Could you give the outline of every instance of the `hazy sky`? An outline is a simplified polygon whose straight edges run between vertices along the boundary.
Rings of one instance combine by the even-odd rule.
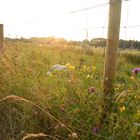
[[[89,31],[89,39],[97,37],[106,37],[107,32],[107,28],[94,28],[99,27],[107,26],[108,22],[108,5],[101,7],[96,8],[88,11],[75,13],[76,14],[69,14],[69,12],[80,9],[85,8],[104,3],[106,3],[110,0],[0,0],[0,23],[4,23],[5,36],[12,37],[31,37],[40,36],[38,37],[48,36],[63,37],[69,39],[81,40],[86,38],[85,32],[85,28],[89,28],[88,33]],[[140,27],[131,28],[129,26],[140,25],[140,17],[139,13],[140,5],[140,0],[131,0],[127,2],[123,2],[122,6],[122,10],[121,27],[128,26],[129,28],[125,29],[126,28],[121,28],[120,38],[127,39],[131,39],[140,40]]]

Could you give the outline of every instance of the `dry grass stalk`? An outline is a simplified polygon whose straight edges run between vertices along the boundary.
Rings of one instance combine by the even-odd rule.
[[[32,138],[33,138],[46,137],[47,135],[43,133],[34,134],[32,133],[30,134],[29,134],[23,137],[21,140],[26,140]]]
[[[120,94],[117,98],[115,102],[116,104],[121,98],[121,97],[125,96],[128,92],[129,91],[124,91],[121,93]]]
[[[18,101],[23,101],[28,103],[32,103],[30,101],[22,97],[21,97],[14,95],[11,95],[7,96],[1,99],[0,102],[3,101],[11,100]]]
[[[0,102],[5,101],[9,101],[7,100],[12,101],[10,100],[17,101],[23,101],[37,107],[37,108],[41,110],[53,119],[58,122],[62,125],[69,131],[72,133],[73,133],[73,131],[60,121],[48,112],[49,111],[44,110],[38,105],[22,97],[14,95],[9,95],[5,97],[1,99],[0,98]],[[29,135],[31,134],[27,135],[28,137],[25,136],[26,139],[29,138],[29,136],[33,136],[34,135],[33,134]],[[39,135],[40,134],[41,135],[44,133],[39,133],[39,134],[35,134],[34,136],[37,136],[38,135],[39,138]],[[44,134],[46,135],[44,136],[50,136],[48,135]],[[25,140],[25,139],[21,139],[24,140]]]

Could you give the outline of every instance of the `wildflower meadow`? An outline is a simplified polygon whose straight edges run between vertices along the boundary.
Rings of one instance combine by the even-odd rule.
[[[71,140],[75,139],[80,140],[136,140],[140,139],[140,75],[139,70],[140,64],[137,59],[140,59],[140,51],[122,51],[118,54],[118,58],[116,76],[114,83],[115,85],[112,102],[112,108],[110,116],[109,125],[105,124],[102,129],[98,124],[101,110],[102,98],[103,73],[104,67],[104,48],[92,48],[88,51],[78,46],[62,46],[64,45],[56,46],[50,46],[23,42],[19,42],[13,43],[5,42],[5,50],[0,56],[0,140],[24,140],[28,139],[45,140]]]

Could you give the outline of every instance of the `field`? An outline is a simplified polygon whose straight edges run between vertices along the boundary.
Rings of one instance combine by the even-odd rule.
[[[70,140],[74,139],[85,140],[136,140],[140,138],[140,74],[134,75],[132,73],[132,69],[136,67],[140,67],[140,52],[136,51],[123,51],[118,54],[118,59],[115,82],[114,80],[115,89],[112,101],[112,111],[109,117],[110,119],[109,125],[105,124],[101,130],[98,126],[98,123],[100,115],[102,100],[102,84],[104,64],[104,50],[96,48],[90,49],[82,49],[78,47],[61,46],[57,47],[34,44],[28,43],[19,42],[15,43],[5,43],[5,52],[0,55],[0,140],[23,140],[27,139],[46,140]],[[66,69],[59,70],[51,69],[52,66],[57,64],[63,65]]]

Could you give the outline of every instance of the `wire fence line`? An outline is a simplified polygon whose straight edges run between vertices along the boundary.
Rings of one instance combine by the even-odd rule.
[[[110,26],[92,26],[94,27],[91,27],[85,28],[89,30],[91,29],[98,28],[108,28]],[[130,26],[122,26],[119,28],[139,28],[140,26],[140,25],[134,25]],[[80,30],[84,30],[86,29],[84,28],[82,29],[78,29]]]
[[[89,27],[88,22],[91,22],[89,21],[89,17],[88,13],[87,13],[85,19],[86,23],[85,27],[79,28],[78,27],[72,28],[70,30],[69,26],[66,30],[66,28],[62,29],[63,31],[67,32],[67,31],[72,33],[73,31],[73,33],[76,32],[78,33],[79,30],[79,32],[82,31],[86,32],[83,34],[88,34],[91,35],[91,32],[95,29],[101,29],[100,32],[102,32],[101,35],[102,36],[104,37],[108,27],[107,24],[108,14],[107,12],[105,20],[101,23],[104,23],[100,26],[90,26]],[[67,15],[71,15],[75,13],[81,12],[88,12],[86,11],[91,10],[97,8],[98,8],[109,5],[110,3],[110,0],[109,2],[103,3],[89,7],[73,11],[72,11],[68,13],[67,14]],[[128,21],[129,15],[128,13],[129,11],[128,7],[126,12],[127,14],[127,18],[125,23],[123,23],[125,24],[121,26],[120,29],[125,29],[125,36],[127,36],[127,29],[131,29],[134,28],[132,29],[140,28],[140,24],[134,25],[128,25]],[[27,26],[32,24],[40,22],[40,21],[36,19],[37,20],[30,20],[20,24],[19,26],[21,26],[18,28],[22,28],[22,26],[27,25]],[[122,0],[122,2],[127,2],[132,0]],[[115,3],[116,2],[111,2],[111,3]],[[68,26],[66,23],[65,26]],[[11,35],[9,34],[9,36],[13,36]],[[88,37],[84,37],[87,38],[88,40]],[[78,19],[77,17],[76,21]],[[124,32],[123,30],[122,32]],[[86,36],[88,35],[84,35]],[[125,38],[126,40],[126,37]]]
[[[77,10],[72,11],[67,13],[68,14],[73,14],[79,12],[81,12],[94,9],[97,8],[109,5],[109,4],[113,4],[117,2],[112,1],[114,2],[109,2],[111,1],[104,3],[96,5],[89,7]],[[122,2],[126,2],[131,0],[122,0]]]
[[[73,14],[79,12],[81,12],[89,10],[96,8],[97,8],[110,4],[108,3],[105,3],[97,5],[90,7],[81,9],[69,12],[66,14]]]

